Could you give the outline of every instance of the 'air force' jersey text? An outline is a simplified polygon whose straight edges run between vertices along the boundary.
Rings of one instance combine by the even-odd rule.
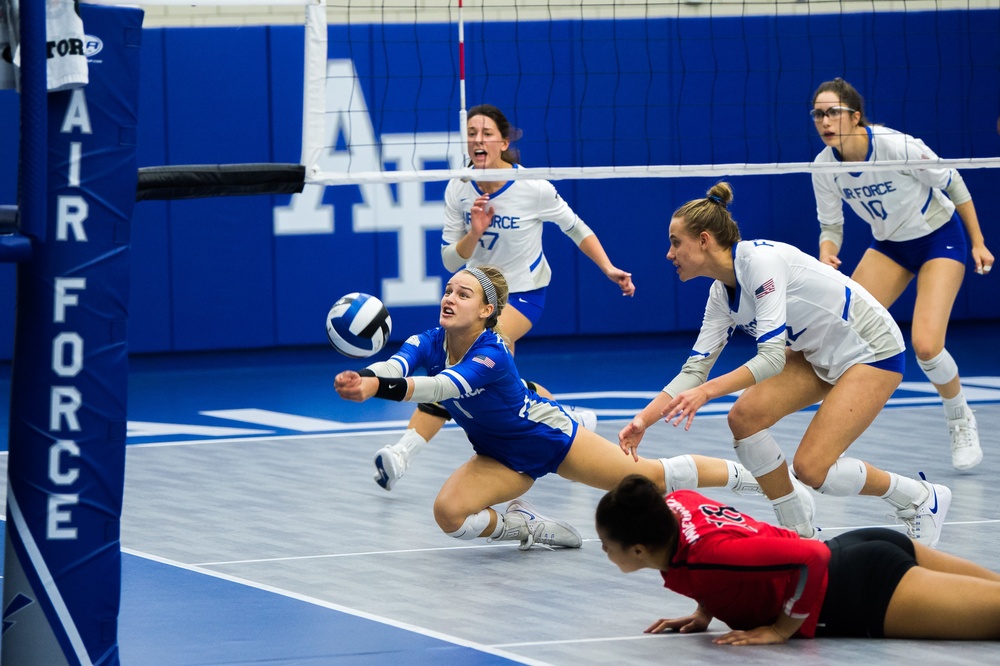
[[[551,270],[543,252],[542,244],[543,222],[554,222],[579,245],[582,240],[593,233],[560,196],[550,182],[542,180],[515,180],[509,182],[496,193],[491,194],[487,207],[495,208],[493,220],[465,264],[469,267],[494,266],[504,272],[511,293],[530,291],[547,286],[551,278]],[[471,207],[476,198],[483,194],[474,181],[464,182],[460,179],[453,179],[448,184],[445,194],[445,222],[442,235],[443,246],[452,245],[462,239],[468,231],[471,223]]]
[[[822,227],[842,228],[844,222],[842,202],[846,202],[860,218],[871,225],[874,238],[880,241],[905,241],[925,236],[945,224],[955,212],[955,204],[942,191],[950,185],[956,174],[954,169],[938,167],[895,171],[867,171],[848,173],[813,173],[812,178],[819,221]],[[918,138],[881,126],[865,126],[869,136],[869,150],[865,160],[870,163],[901,160],[935,160],[939,157]],[[828,145],[816,158],[817,163],[834,163],[842,161],[838,152]]]

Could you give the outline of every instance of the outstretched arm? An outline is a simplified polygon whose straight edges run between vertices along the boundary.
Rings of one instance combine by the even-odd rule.
[[[596,235],[592,234],[583,239],[579,244],[580,250],[593,261],[610,280],[618,285],[624,296],[633,296],[635,292],[635,287],[631,279],[631,274],[613,265]]]
[[[956,205],[956,209],[965,227],[970,242],[971,254],[975,264],[975,270],[977,274],[984,275],[989,273],[994,262],[994,257],[985,244],[985,240],[978,221],[978,217],[973,203],[971,199],[963,203]]]
[[[662,390],[649,404],[634,417],[632,421],[619,432],[619,444],[624,453],[632,456],[634,460],[638,461],[637,448],[647,427],[659,420],[666,406],[673,400],[673,395]]]

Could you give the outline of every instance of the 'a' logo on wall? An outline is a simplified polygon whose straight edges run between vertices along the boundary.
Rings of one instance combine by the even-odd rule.
[[[375,136],[374,128],[353,62],[349,60],[331,60],[327,62],[325,146],[329,147],[320,158],[318,166],[322,171],[335,173],[384,171],[390,163],[398,170],[419,168],[428,163],[448,163],[453,169],[461,165],[464,138],[456,132],[426,132]],[[433,305],[439,301],[442,288],[440,277],[427,277],[425,230],[442,228],[444,219],[444,201],[426,201],[424,182],[403,182],[395,185],[395,191],[386,183],[368,183],[359,185],[362,201],[352,205],[352,232],[396,232],[399,261],[399,277],[382,279],[381,299],[388,305]],[[274,235],[332,234],[334,230],[334,206],[322,202],[325,187],[321,185],[306,185],[301,193],[293,195],[289,205],[274,209]]]

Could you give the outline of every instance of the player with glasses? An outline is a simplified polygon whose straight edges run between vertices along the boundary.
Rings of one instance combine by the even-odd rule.
[[[824,118],[828,118],[831,120],[835,121],[839,119],[842,113],[853,114],[856,110],[843,106],[834,106],[824,109],[819,108],[813,109],[809,112],[814,121],[818,123],[822,122]]]
[[[819,260],[839,270],[842,261],[837,256],[843,240],[843,201],[872,228],[874,239],[850,277],[868,290],[884,307],[889,308],[916,276],[917,287],[910,339],[918,364],[942,397],[950,436],[953,468],[967,472],[981,462],[983,456],[975,418],[964,396],[957,364],[944,345],[952,308],[965,274],[966,253],[970,251],[977,275],[989,275],[995,258],[987,248],[971,196],[958,170],[932,167],[894,171],[858,171],[846,173],[813,173],[812,180],[821,230]],[[853,86],[840,78],[822,83],[814,93],[810,114],[826,147],[816,158],[816,163],[934,160],[939,158],[922,140],[886,127],[871,124],[865,116],[863,98]]]

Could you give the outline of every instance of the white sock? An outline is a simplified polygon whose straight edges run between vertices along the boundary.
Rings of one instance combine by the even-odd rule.
[[[404,457],[407,461],[416,456],[427,442],[414,428],[409,428],[404,434],[397,443],[392,446],[395,451]]]
[[[880,497],[898,509],[908,509],[922,504],[929,497],[929,491],[923,483],[914,479],[889,472],[890,484],[888,492]]]
[[[771,501],[779,525],[794,530],[803,537],[810,538],[814,535],[815,530],[807,518],[805,508],[801,499],[795,491],[790,494]]]
[[[943,399],[944,409],[948,420],[962,419],[968,417],[969,408],[964,394],[961,390],[958,394],[951,398]]]

